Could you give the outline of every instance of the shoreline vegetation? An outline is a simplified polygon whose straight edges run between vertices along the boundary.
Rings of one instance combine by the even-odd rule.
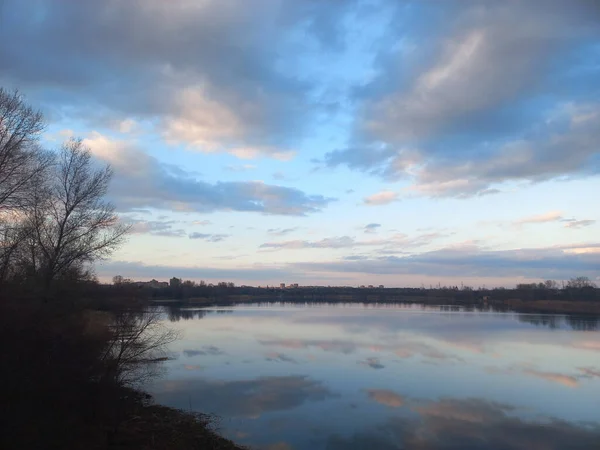
[[[288,288],[236,286],[232,283],[207,284],[203,282],[183,281],[177,278],[171,278],[170,283],[153,281],[149,282],[134,282],[115,277],[120,281],[111,285],[101,285],[97,288],[106,296],[111,297],[136,298],[156,304],[200,306],[229,306],[238,304],[261,303],[297,303],[301,304],[338,303],[355,303],[368,305],[381,304],[422,304],[432,306],[453,306],[486,310],[509,311],[528,313],[544,313],[600,315],[600,289],[585,277],[574,278],[562,287],[552,280],[543,283],[521,284],[514,288],[476,289],[468,287],[393,288],[375,287],[356,288],[350,287],[300,286]]]
[[[68,301],[64,297],[48,302],[21,302],[3,298],[0,307],[0,338],[7,344],[3,354],[3,370],[0,375],[3,388],[0,398],[3,414],[0,449],[89,449],[240,450],[244,448],[221,436],[215,426],[217,418],[194,412],[176,409],[154,403],[152,397],[144,391],[144,383],[161,373],[161,364],[166,358],[166,345],[179,337],[162,324],[163,317],[157,312],[149,312],[146,303],[130,301],[124,306],[122,301],[116,302],[90,297],[90,291],[84,289]]]

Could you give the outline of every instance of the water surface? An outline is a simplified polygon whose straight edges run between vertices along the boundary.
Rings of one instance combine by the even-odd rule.
[[[454,308],[410,306],[363,307],[355,305],[313,306],[259,305],[217,309],[169,309],[165,315],[168,325],[182,331],[183,339],[170,346],[174,359],[168,362],[166,375],[150,387],[157,401],[166,405],[220,415],[221,433],[242,444],[271,450],[340,449],[542,449],[600,449],[600,334],[597,319],[559,316],[466,311]]]

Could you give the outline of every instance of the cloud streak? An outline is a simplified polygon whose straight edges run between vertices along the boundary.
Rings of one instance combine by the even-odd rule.
[[[209,242],[219,242],[224,240],[229,237],[230,237],[230,235],[224,234],[210,234],[194,232],[189,234],[189,239],[198,240],[203,240]]]

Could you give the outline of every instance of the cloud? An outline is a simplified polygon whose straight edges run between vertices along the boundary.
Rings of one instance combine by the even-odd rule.
[[[571,229],[582,228],[587,227],[595,224],[597,220],[591,220],[588,219],[584,220],[576,220],[570,221],[564,225],[567,228],[573,228]]]
[[[223,355],[226,353],[215,346],[205,346],[200,349],[187,349],[182,351],[183,354],[188,357],[212,355],[213,356]]]
[[[375,223],[366,224],[363,230],[366,233],[376,233],[378,228],[382,227],[381,226],[381,224]]]
[[[600,378],[600,369],[593,368],[589,367],[584,367],[586,368],[581,368],[577,369],[582,373],[582,376],[589,378]]]
[[[161,163],[153,157],[137,148],[133,142],[113,140],[95,131],[90,137],[84,140],[84,144],[89,146],[94,156],[100,160],[111,164],[116,174],[108,192],[120,210],[125,211],[137,208],[151,208],[180,211],[210,212],[227,210],[254,212],[271,215],[303,215],[319,211],[334,199],[318,195],[308,195],[297,189],[271,185],[256,181],[240,182],[217,182],[213,184],[200,180],[192,173],[173,165]]]
[[[288,250],[295,249],[317,249],[322,248],[339,249],[361,247],[368,247],[385,246],[389,248],[414,248],[429,245],[432,241],[446,236],[440,233],[430,233],[418,235],[413,238],[403,234],[396,234],[387,238],[364,240],[356,240],[354,237],[346,236],[325,238],[318,241],[295,240],[276,242],[269,242],[261,244],[260,248],[273,249],[284,249]]]
[[[379,205],[385,205],[394,202],[398,200],[398,194],[392,191],[382,191],[377,193],[370,196],[363,198],[363,204],[372,206]]]
[[[158,220],[155,221],[151,220],[143,220],[126,216],[121,216],[120,221],[126,225],[131,225],[130,233],[137,234],[150,234],[155,236],[178,237],[182,237],[186,235],[185,230],[173,228],[173,225],[181,223],[179,221],[171,220],[164,221]]]
[[[534,2],[434,2],[415,8],[405,8],[397,19],[406,24],[385,41],[397,43],[383,48],[376,59],[378,76],[356,93],[360,102],[353,138],[347,147],[334,150],[325,155],[324,162],[330,167],[343,165],[391,180],[405,179],[412,183],[409,191],[431,197],[465,197],[495,193],[500,185],[507,182],[532,182],[597,175],[600,171],[600,149],[597,144],[599,136],[600,106],[590,93],[599,88],[598,68],[581,59],[582,54],[595,59],[597,55],[595,44],[600,36],[599,7],[592,1],[551,0],[542,12]]]
[[[204,226],[212,224],[212,222],[208,220],[196,220],[198,221],[193,221],[192,224],[195,225]]]
[[[189,239],[200,240],[204,240],[208,242],[219,242],[224,240],[229,237],[230,237],[230,235],[224,234],[209,234],[194,232],[189,234]]]
[[[283,353],[271,352],[267,354],[265,359],[268,361],[277,362],[287,362],[296,364],[298,363],[295,359],[290,357]]]
[[[318,49],[331,50],[341,47],[339,31],[347,12],[356,7],[356,2],[302,2],[261,0],[250,9],[243,0],[180,0],[166,3],[161,0],[153,0],[109,3],[84,1],[55,3],[50,0],[41,0],[36,3],[37,16],[19,0],[7,0],[3,5],[5,32],[13,37],[15,45],[0,47],[0,61],[11,61],[11,65],[0,63],[3,79],[25,86],[51,104],[57,114],[120,123],[132,120],[149,124],[169,142],[183,144],[192,149],[205,152],[228,152],[243,157],[269,156],[277,158],[289,154],[289,145],[309,127],[313,116],[324,108],[310,96],[318,79],[298,76],[295,66],[299,58]],[[310,44],[299,49],[296,37],[300,33]],[[46,55],[70,55],[60,63]],[[63,25],[66,21],[79,25],[68,30]]]
[[[279,377],[263,377],[255,379],[226,381],[198,379],[174,381],[164,381],[157,383],[153,394],[158,402],[180,408],[186,408],[190,401],[202,402],[204,411],[230,417],[256,417],[268,412],[290,410],[308,402],[323,401],[336,396],[319,382],[305,376],[281,376]]]
[[[379,358],[375,357],[370,357],[363,361],[359,361],[358,364],[375,369],[382,369],[386,367],[380,362]]]
[[[574,388],[578,387],[579,383],[576,377],[562,374],[529,369],[530,370],[524,370],[523,373],[548,381],[562,385],[570,388]]]
[[[377,389],[368,389],[366,391],[370,399],[376,402],[389,407],[394,408],[398,408],[404,405],[404,398],[400,395],[394,392],[389,390]]]
[[[291,233],[299,229],[299,227],[293,227],[291,228],[272,228],[267,230],[267,234],[274,236],[283,236]]]
[[[521,225],[538,223],[542,223],[555,222],[563,220],[563,214],[559,211],[555,211],[537,215],[531,216],[524,218],[518,220],[513,223],[516,225]]]
[[[505,374],[513,374],[515,373],[522,374],[534,377],[571,388],[575,388],[579,387],[578,377],[554,372],[549,372],[537,369],[528,365],[524,366],[515,366],[504,368],[491,367],[487,368],[488,373]],[[578,369],[581,371],[584,369]]]

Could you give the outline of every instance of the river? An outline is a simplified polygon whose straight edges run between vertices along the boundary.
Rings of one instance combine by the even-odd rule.
[[[165,324],[180,331],[183,337],[170,346],[171,359],[165,364],[165,373],[149,387],[157,402],[165,405],[219,415],[219,432],[239,443],[259,449],[280,450],[392,449],[463,450],[486,449],[600,449],[600,337],[598,318],[523,314],[413,305],[362,306],[358,305],[334,305],[304,306],[275,304],[203,309],[166,309]]]

